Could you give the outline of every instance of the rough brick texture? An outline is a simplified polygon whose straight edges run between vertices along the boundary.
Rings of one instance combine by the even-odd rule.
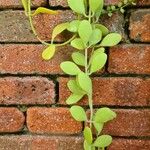
[[[78,122],[73,119],[69,111],[69,106],[65,102],[69,95],[71,94],[67,87],[67,83],[71,77],[65,76],[60,67],[60,63],[67,60],[71,60],[71,55],[74,50],[71,46],[58,47],[55,56],[49,61],[44,61],[41,56],[42,51],[47,47],[43,46],[33,34],[29,22],[28,17],[26,17],[20,0],[0,0],[0,135],[0,150],[83,150],[83,129],[85,123]],[[122,42],[117,46],[110,48],[105,48],[108,55],[108,60],[103,70],[98,72],[92,76],[93,86],[93,102],[95,110],[103,106],[107,106],[113,109],[117,114],[117,118],[105,125],[102,133],[113,135],[113,141],[108,150],[150,150],[150,44],[150,0],[137,0],[137,6],[130,6],[126,8],[126,13],[115,12],[111,17],[103,15],[99,22],[104,25],[112,32],[119,32],[122,36]],[[32,0],[32,8],[33,13],[37,7],[44,6],[58,11],[58,15],[39,14],[33,18],[33,23],[38,34],[41,39],[50,43],[53,29],[56,25],[65,22],[75,19],[75,15],[68,7],[67,0]],[[54,42],[60,43],[69,39],[72,35],[68,32],[63,32],[63,34],[57,36]],[[83,106],[86,112],[90,113],[86,96],[77,104]],[[105,6],[110,5],[116,5],[122,0],[105,0]]]
[[[50,61],[44,61],[42,58],[41,54],[43,50],[45,47],[41,45],[26,45],[22,44],[16,45],[11,44],[7,45],[0,45],[0,71],[1,73],[5,73],[18,74],[18,73],[25,74],[62,74],[62,72],[59,66],[62,61],[65,60],[70,60],[71,53],[73,52],[73,48],[67,46],[63,47],[59,47],[56,52],[55,57]]]
[[[25,15],[23,11],[1,11],[0,14],[0,22],[2,22],[0,25],[1,32],[0,37],[0,42],[33,42],[38,41],[31,31],[28,19]],[[64,22],[73,20],[75,17],[71,11],[67,10],[65,11],[57,11],[60,13],[57,15],[39,15],[35,17],[34,16],[34,21],[35,27],[39,36],[42,40],[45,40],[50,41],[51,39],[51,34],[54,27],[58,24]],[[108,27],[111,31],[115,31],[121,33],[125,40],[125,34],[123,28],[124,21],[123,19],[123,15],[119,13],[115,13],[111,18],[105,20],[109,20],[104,22]],[[66,34],[62,34],[56,38],[56,41],[64,41],[68,39],[71,35]],[[114,22],[115,26],[112,25],[112,22]]]
[[[150,80],[148,79],[135,78],[127,77],[129,78],[121,77],[115,77],[113,78],[94,78],[93,83],[93,89],[94,87],[93,94],[93,101],[94,105],[105,105],[132,106],[150,106]],[[65,101],[70,94],[69,90],[67,90],[67,83],[69,80],[65,78],[60,78],[59,81],[59,95],[60,93],[59,102],[61,104],[66,104]],[[83,105],[88,104],[87,99],[88,98],[84,98],[79,104]]]
[[[10,108],[4,107],[0,107],[0,133],[10,133],[22,131],[20,130],[23,128],[24,124],[25,118],[22,112],[21,112],[16,108]]]
[[[0,104],[6,105],[15,104],[51,104],[55,103],[54,97],[55,97],[54,85],[53,82],[45,78],[33,77],[20,78],[16,77],[6,77],[0,79]]]
[[[140,41],[143,42],[150,42],[150,20],[149,22],[150,14],[150,9],[145,9],[147,10],[142,9],[144,10],[137,10],[131,13],[130,22],[130,35],[131,39],[132,39],[138,42]]]
[[[51,6],[59,6],[68,7],[67,0],[49,0],[50,7]],[[137,0],[137,4],[135,5],[140,6],[149,6],[150,5],[150,1],[148,0]],[[105,0],[105,5],[116,5],[121,1],[123,0]]]
[[[73,136],[37,136],[25,135],[21,135],[19,136],[0,136],[0,149],[3,150],[38,150],[71,150],[83,150],[82,145],[82,139],[81,137]]]
[[[21,0],[0,0],[0,8],[18,8],[22,7],[22,5]],[[34,7],[41,6],[45,6],[46,4],[46,0],[32,0],[32,6]]]
[[[109,54],[109,64],[108,71],[111,73],[122,74],[126,74],[130,73],[135,74],[150,74],[150,47],[149,45],[137,44],[132,44],[128,45],[122,45],[115,47],[111,48]]]
[[[77,122],[72,118],[68,109],[66,108],[43,108],[37,107],[35,108],[29,108],[27,111],[27,126],[30,132],[37,133],[42,133],[59,134],[73,134],[80,133],[82,129],[82,124]]]

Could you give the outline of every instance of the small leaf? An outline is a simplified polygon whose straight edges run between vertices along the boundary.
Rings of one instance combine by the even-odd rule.
[[[66,62],[62,62],[60,66],[63,71],[67,74],[72,75],[76,75],[80,73],[81,72],[78,66],[74,63],[70,61],[64,61]]]
[[[100,46],[104,46],[109,47],[117,45],[121,40],[122,38],[120,34],[116,33],[112,33],[108,34],[107,36],[105,36],[100,45]]]
[[[77,103],[77,102],[83,98],[84,94],[78,95],[80,94],[73,94],[75,93],[71,94],[67,100],[66,101],[67,104],[70,105]]]
[[[89,94],[92,92],[92,82],[89,76],[82,72],[80,72],[77,77],[78,82],[81,88]]]
[[[87,119],[87,117],[84,109],[80,106],[72,106],[70,109],[71,114],[75,120],[80,121],[86,121]]]
[[[95,115],[95,119],[94,117],[95,122],[100,123],[105,123],[109,121],[114,119],[115,117],[116,119],[116,113],[114,112],[110,109],[106,107],[98,109]]]
[[[95,72],[103,68],[107,60],[107,55],[106,54],[101,52],[99,53],[98,54],[98,50],[97,52],[93,54],[91,63],[90,74]]]
[[[100,48],[99,48],[94,51],[94,55],[98,55],[100,53],[104,53],[105,51],[106,50],[102,47]]]
[[[96,24],[95,27],[101,30],[103,36],[106,36],[109,32],[109,31],[104,25],[100,24]]]
[[[78,30],[78,29],[80,22],[79,20],[74,20],[71,22],[70,23],[67,29],[67,30],[71,32],[77,32]]]
[[[24,8],[26,16],[27,16],[28,8],[28,1],[26,0],[21,0],[22,2],[22,4]]]
[[[84,142],[84,150],[91,150],[91,145],[88,144],[86,140]]]
[[[39,9],[38,7],[32,15],[33,16],[34,16],[40,13],[53,14],[58,14],[58,12],[53,10],[48,9],[43,7],[39,7]]]
[[[98,123],[94,122],[93,124],[99,135],[102,130],[104,125],[102,123]]]
[[[85,9],[84,0],[67,0],[68,2],[69,7],[75,12],[79,14],[85,14]]]
[[[80,37],[84,43],[86,45],[89,40],[90,37],[92,33],[92,27],[89,21],[85,20],[81,21],[81,22],[79,26],[78,32]]]
[[[63,23],[56,26],[53,31],[52,36],[52,42],[56,36],[61,33],[68,28],[69,24],[68,22],[64,23]]]
[[[112,142],[112,137],[108,135],[103,135],[99,136],[96,140],[95,139],[94,146],[102,148],[108,147]]]
[[[67,85],[70,91],[73,93],[83,95],[81,94],[85,94],[85,93],[79,86],[76,81],[77,80],[72,80],[68,81]]]
[[[83,50],[85,47],[83,42],[82,39],[78,38],[75,38],[75,39],[71,41],[71,46],[79,50]]]
[[[99,11],[99,8],[103,8],[103,4],[104,2],[103,1],[105,0],[89,0],[89,4],[90,8],[94,14],[98,9]]]
[[[102,37],[102,33],[100,29],[94,29],[90,37],[89,41],[89,45],[94,45],[101,41]]]
[[[96,10],[95,15],[97,22],[103,10],[104,2],[104,0],[98,0],[100,1],[100,5],[98,9]]]
[[[45,60],[50,60],[54,55],[56,50],[55,45],[51,45],[45,49],[42,54],[42,58]]]
[[[93,139],[92,134],[92,132],[90,128],[89,127],[85,127],[84,130],[83,134],[84,132],[84,138],[88,144],[92,144]]]
[[[81,66],[85,66],[85,56],[82,54],[78,52],[75,52],[72,54],[72,58],[75,63]]]

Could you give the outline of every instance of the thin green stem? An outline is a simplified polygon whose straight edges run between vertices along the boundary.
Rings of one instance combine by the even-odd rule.
[[[29,22],[32,30],[37,39],[44,45],[48,46],[52,44],[50,44],[44,41],[39,38],[37,33],[33,24],[32,16],[31,7],[31,0],[28,0],[28,12]]]

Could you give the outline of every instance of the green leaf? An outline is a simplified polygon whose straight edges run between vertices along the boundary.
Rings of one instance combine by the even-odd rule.
[[[94,51],[94,55],[98,55],[100,53],[104,53],[105,51],[106,50],[102,47],[100,48],[99,48]]]
[[[100,29],[94,29],[90,37],[89,41],[89,45],[94,45],[101,41],[102,37],[102,33]]]
[[[78,38],[75,38],[75,39],[71,41],[71,46],[79,50],[83,50],[85,47],[83,42],[82,39]]]
[[[26,0],[21,0],[23,6],[25,11],[26,17],[28,14],[27,15],[28,10],[28,1]]]
[[[92,82],[89,76],[82,72],[80,72],[77,77],[77,80],[81,88],[89,94],[91,94],[92,90]]]
[[[99,135],[102,130],[104,125],[102,123],[98,123],[94,122],[93,124]]]
[[[81,66],[85,66],[85,57],[82,53],[76,52],[75,52],[72,54],[72,58],[75,63]]]
[[[33,16],[34,16],[40,13],[53,14],[58,14],[58,12],[53,10],[48,9],[43,7],[39,7],[39,9],[38,7],[32,15]]]
[[[52,37],[52,42],[56,36],[61,33],[68,28],[69,24],[68,22],[64,23],[63,23],[56,26],[53,30]]]
[[[79,26],[78,32],[80,37],[84,43],[84,44],[88,44],[86,43],[88,42],[90,37],[92,33],[92,27],[89,21],[85,20],[81,21],[81,22]]]
[[[86,140],[84,142],[84,150],[91,150],[91,145],[88,144]]]
[[[94,14],[99,8],[103,8],[103,6],[104,0],[89,0],[89,4],[90,8]]]
[[[70,23],[67,29],[67,30],[71,32],[77,32],[79,27],[80,21],[78,20],[74,20],[71,22]]]
[[[78,95],[80,94],[73,94],[75,93],[71,94],[67,100],[66,101],[67,104],[70,105],[77,103],[77,102],[83,98],[84,94]]]
[[[81,95],[86,93],[81,89],[77,83],[77,81],[75,80],[71,80],[69,81],[68,81],[67,85],[69,89],[72,93],[78,94]]]
[[[96,24],[95,27],[101,30],[102,34],[102,36],[106,36],[109,32],[109,31],[104,25],[100,24]]]
[[[90,70],[90,74],[95,72],[103,68],[107,60],[107,55],[105,53],[99,52],[99,54],[97,50],[96,53],[94,53],[92,57]]]
[[[55,45],[51,45],[45,49],[42,54],[42,58],[45,60],[49,60],[54,56],[56,49]]]
[[[63,71],[67,74],[72,75],[76,75],[80,73],[81,72],[78,66],[74,63],[70,61],[64,61],[66,62],[62,62],[60,66]]]
[[[92,144],[93,139],[92,134],[92,132],[90,128],[89,127],[85,127],[84,130],[83,134],[84,132],[84,138],[87,142],[88,144]]]
[[[74,119],[78,121],[86,121],[87,119],[87,117],[84,109],[80,106],[72,106],[70,109],[71,114]]]
[[[109,135],[103,135],[99,136],[96,140],[95,139],[94,146],[102,148],[108,147],[112,142],[112,137]]]
[[[79,14],[85,14],[85,9],[84,0],[67,0],[68,2],[69,7],[75,12]]]
[[[100,123],[105,123],[109,121],[114,119],[115,117],[116,119],[116,113],[110,109],[106,107],[98,109],[95,115],[95,119],[94,117],[95,122]]]
[[[104,46],[109,47],[117,45],[121,40],[122,38],[120,34],[116,33],[112,33],[108,34],[107,36],[105,36],[100,45],[100,46]]]
[[[97,22],[99,18],[100,17],[103,10],[104,2],[104,0],[99,0],[101,4],[100,5],[98,9],[96,10],[95,15]]]

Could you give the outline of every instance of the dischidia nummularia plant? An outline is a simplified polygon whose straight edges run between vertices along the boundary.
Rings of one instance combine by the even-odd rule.
[[[69,105],[71,105],[70,112],[73,118],[77,121],[81,122],[85,122],[85,125],[83,133],[84,137],[84,150],[92,150],[99,149],[103,150],[107,147],[112,143],[112,137],[109,135],[105,135],[101,134],[104,124],[116,118],[116,113],[107,107],[101,108],[95,111],[93,109],[93,90],[91,76],[94,73],[102,69],[107,61],[107,55],[105,52],[105,48],[115,46],[120,42],[122,38],[120,34],[116,33],[112,33],[103,25],[98,22],[101,16],[107,13],[110,17],[114,11],[118,11],[124,12],[124,7],[129,5],[134,4],[134,0],[124,0],[117,5],[119,6],[108,6],[104,10],[104,0],[68,0],[68,5],[76,15],[76,19],[69,22],[62,23],[56,26],[53,31],[52,36],[51,43],[48,43],[40,39],[36,32],[32,21],[32,17],[40,13],[44,13],[56,15],[59,12],[41,7],[37,8],[33,14],[31,11],[31,0],[21,0],[24,7],[26,16],[28,16],[33,32],[40,42],[48,47],[43,51],[42,56],[44,60],[50,60],[54,55],[57,47],[63,46],[69,44],[76,49],[72,54],[72,61],[66,61],[61,63],[60,68],[67,74],[75,77],[68,81],[67,85],[72,94],[68,98],[65,102]],[[65,30],[71,32],[73,36],[67,41],[63,43],[59,44],[54,43],[55,37]],[[80,101],[84,96],[87,96],[89,105],[90,113],[86,113],[85,109],[75,103]],[[93,131],[96,130],[96,134],[94,137]]]

